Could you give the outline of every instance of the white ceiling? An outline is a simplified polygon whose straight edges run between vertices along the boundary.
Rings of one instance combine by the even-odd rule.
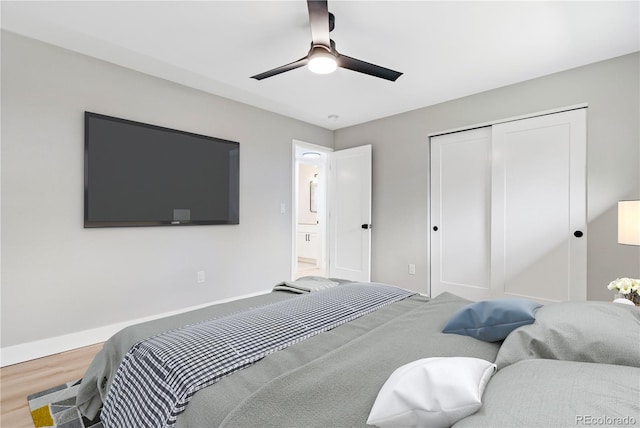
[[[329,0],[329,10],[336,15],[336,29],[330,34],[340,53],[405,73],[395,83],[342,69],[330,75],[314,75],[304,67],[257,82],[250,76],[305,57],[311,40],[306,2],[302,0],[276,1],[69,1],[2,1],[1,5],[1,22],[4,29],[202,90],[331,129],[336,129],[407,111],[640,50],[640,1],[532,1],[359,1]]]

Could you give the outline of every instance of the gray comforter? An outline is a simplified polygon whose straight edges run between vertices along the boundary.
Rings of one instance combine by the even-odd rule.
[[[390,305],[354,321],[275,353],[195,394],[185,412],[178,416],[177,427],[277,427],[347,427],[366,426],[366,420],[380,388],[395,369],[414,360],[432,356],[469,356],[494,361],[500,345],[480,341],[466,336],[442,334],[441,329],[453,312],[469,302],[448,293],[431,300],[417,296]],[[120,360],[135,342],[163,331],[245,308],[296,297],[287,292],[273,292],[265,295],[215,306],[126,329],[108,341],[85,375],[78,399],[79,409],[89,416],[97,411],[115,373]]]

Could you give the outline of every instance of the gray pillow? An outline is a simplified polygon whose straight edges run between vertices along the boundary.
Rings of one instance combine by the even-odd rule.
[[[319,291],[337,286],[346,281],[333,278],[328,278],[317,276],[305,276],[293,281],[284,281],[274,286],[272,291],[289,291],[301,294]]]
[[[483,405],[479,411],[455,424],[452,428],[541,427],[572,427],[577,428],[591,426],[592,428],[617,427],[637,427],[640,404],[640,369],[627,366],[538,359],[521,361],[497,372],[488,383],[482,398]]]
[[[640,367],[640,308],[604,302],[563,302],[545,305],[536,312],[536,319],[534,323],[520,328],[512,332],[504,341],[497,356],[496,363],[499,369],[521,360],[537,358],[622,365]]]

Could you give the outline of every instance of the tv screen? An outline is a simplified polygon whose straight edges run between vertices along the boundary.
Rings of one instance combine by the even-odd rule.
[[[239,143],[177,130],[122,119],[85,111],[85,148],[84,227],[95,227],[239,224]]]

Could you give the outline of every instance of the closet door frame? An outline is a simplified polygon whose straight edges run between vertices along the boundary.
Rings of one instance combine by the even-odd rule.
[[[573,246],[570,257],[571,273],[571,284],[566,298],[570,300],[586,300],[586,254],[587,250],[586,209],[586,114],[587,102],[571,106],[479,124],[473,126],[442,131],[429,134],[430,165],[433,168],[437,161],[433,156],[432,138],[441,136],[484,127],[489,127],[521,120],[576,110],[580,110],[585,115],[584,126],[576,130],[582,140],[582,149],[572,148],[570,172],[572,184],[580,182],[581,190],[571,193],[571,204],[582,208],[571,211],[571,217],[569,221],[572,232],[583,235],[579,238],[572,233],[570,239]],[[429,173],[430,181],[430,196],[428,200],[428,211],[430,215],[427,241],[430,261],[429,288],[431,297],[435,297],[433,284],[435,275],[441,275],[441,266],[435,266],[432,251],[438,251],[440,237],[432,228],[442,221],[439,213],[434,213],[432,201],[434,197],[433,169]],[[495,281],[492,277],[489,290],[478,290],[477,296],[468,296],[476,301],[482,298],[505,297],[503,288],[502,293],[496,290]],[[494,254],[490,259],[490,263],[494,264],[493,260]],[[543,301],[550,301],[543,299],[537,299]],[[495,253],[495,248],[490,250]],[[504,276],[503,271],[499,276]],[[495,235],[490,239],[496,239]],[[492,211],[496,208],[492,206]],[[497,266],[492,266],[493,270]]]

